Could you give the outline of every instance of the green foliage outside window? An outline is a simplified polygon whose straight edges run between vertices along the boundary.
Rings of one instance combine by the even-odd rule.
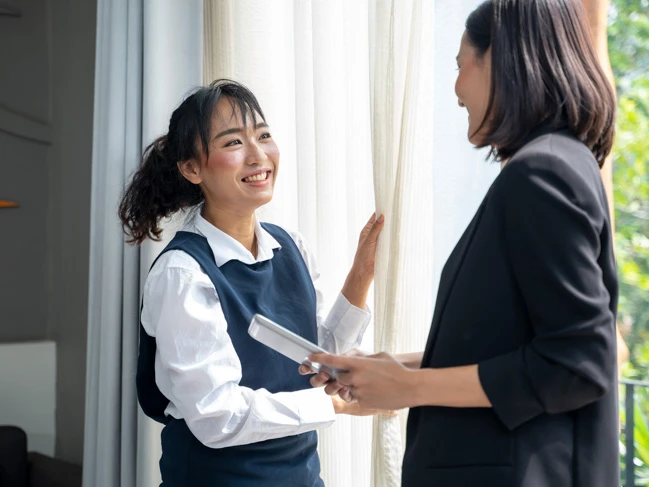
[[[610,59],[615,77],[618,99],[618,112],[616,142],[613,150],[616,233],[615,238],[620,285],[619,322],[631,354],[630,366],[624,372],[626,376],[639,379],[649,379],[649,0],[612,0],[608,31]]]
[[[618,112],[616,141],[613,152],[613,177],[616,229],[615,241],[620,287],[620,299],[618,313],[618,322],[630,352],[630,359],[622,371],[623,377],[645,381],[649,381],[649,0],[611,0],[608,34],[610,60],[615,77],[618,100]],[[635,486],[649,486],[649,388],[636,387],[636,404],[634,416],[635,468]],[[621,463],[624,472],[624,433],[621,435]],[[624,405],[622,401],[621,406],[621,421],[625,424]],[[624,401],[624,389],[620,396]]]

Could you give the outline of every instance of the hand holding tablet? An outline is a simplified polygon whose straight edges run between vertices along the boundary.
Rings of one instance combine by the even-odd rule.
[[[336,379],[339,369],[309,362],[306,358],[313,353],[328,353],[324,349],[287,329],[267,318],[259,314],[255,314],[252,319],[248,331],[249,335],[256,340],[299,364],[302,364],[307,366],[316,373],[321,371],[327,373],[332,379]]]

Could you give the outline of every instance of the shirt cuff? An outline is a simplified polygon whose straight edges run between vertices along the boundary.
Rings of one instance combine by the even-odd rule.
[[[331,397],[324,392],[324,387],[303,390],[292,393],[297,397],[299,417],[300,424],[298,428],[298,434],[329,426],[335,421],[336,417]]]
[[[371,320],[371,314],[368,307],[361,309],[351,304],[342,293],[339,293],[337,298],[332,307],[326,321],[326,328],[340,341],[349,344],[353,344],[359,342]]]

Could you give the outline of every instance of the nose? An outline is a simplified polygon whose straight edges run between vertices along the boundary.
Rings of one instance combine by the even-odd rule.
[[[250,144],[248,153],[246,159],[246,164],[251,165],[255,165],[263,163],[268,158],[266,153],[258,142],[254,142]]]
[[[458,98],[458,103],[459,107],[464,108],[465,106],[463,102]]]

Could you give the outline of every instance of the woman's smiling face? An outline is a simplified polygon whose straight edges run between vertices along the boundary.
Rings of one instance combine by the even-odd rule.
[[[221,97],[217,103],[212,116],[209,147],[209,154],[198,164],[193,161],[180,162],[180,169],[184,176],[193,183],[200,185],[209,206],[237,214],[249,214],[272,199],[279,163],[279,150],[270,133],[268,125],[264,122],[260,114],[256,114],[256,125],[250,112],[246,114],[245,122],[238,105],[225,97]],[[192,165],[191,171],[187,171],[187,162]]]
[[[470,43],[466,31],[462,37],[460,48],[457,58],[458,72],[455,88],[459,106],[467,109],[469,121],[468,135],[469,141],[475,145],[479,146],[485,126],[477,133],[476,132],[481,126],[486,113],[489,100],[491,81],[491,48],[482,57],[478,56],[476,50]]]

